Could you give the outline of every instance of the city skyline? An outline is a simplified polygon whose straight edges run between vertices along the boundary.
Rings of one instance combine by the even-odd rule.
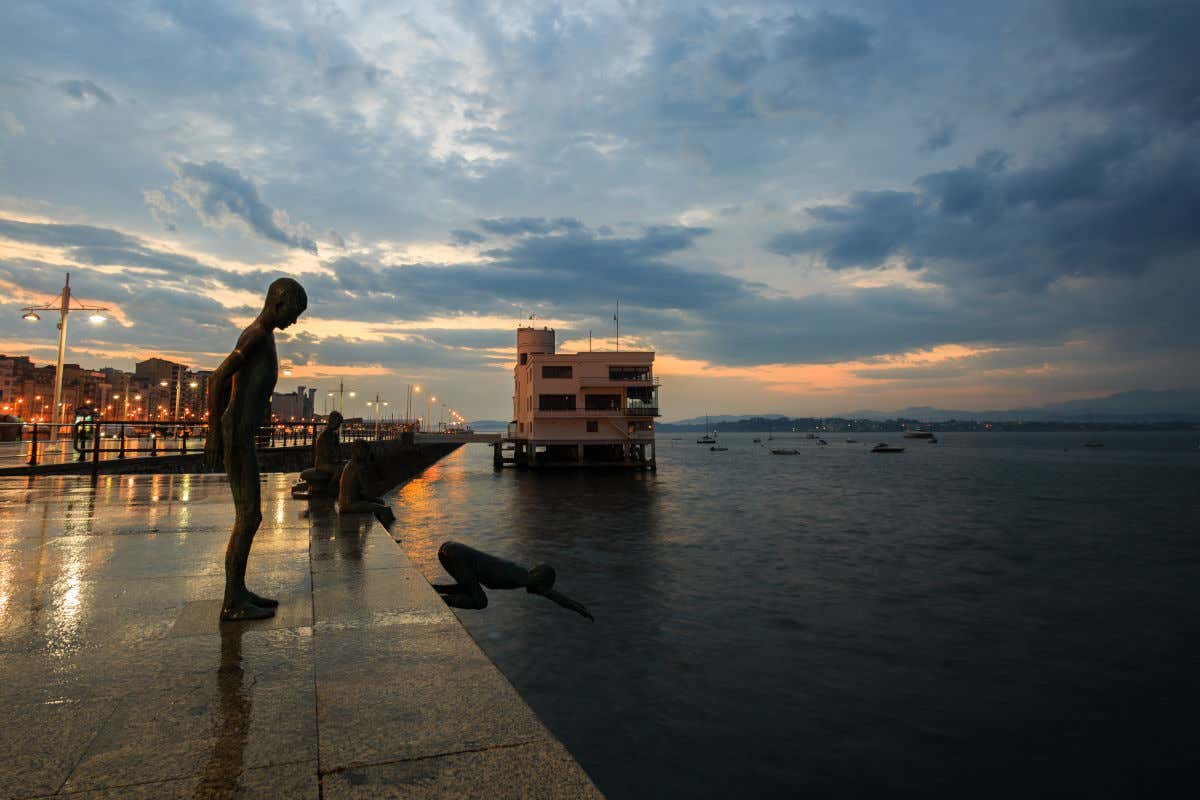
[[[1179,367],[1200,353],[1194,322],[1200,169],[1195,141],[1198,58],[1190,44],[1200,13],[1186,2],[998,3],[981,9],[929,0],[905,6],[867,0],[848,3],[784,3],[522,6],[475,3],[413,8],[207,4],[202,15],[168,2],[90,12],[17,2],[0,36],[0,292],[0,350],[54,362],[54,322],[25,323],[19,308],[51,299],[69,270],[77,298],[112,310],[104,325],[71,324],[67,361],[127,366],[150,355],[212,368],[276,276],[293,275],[309,290],[310,309],[278,342],[293,382],[321,388],[351,382],[361,397],[402,401],[408,384],[432,385],[469,419],[506,417],[518,323],[555,326],[563,352],[613,348],[613,313],[620,300],[622,349],[655,350],[666,419],[758,410],[802,416],[916,405],[968,408],[1026,407],[1141,389],[1197,388]]]

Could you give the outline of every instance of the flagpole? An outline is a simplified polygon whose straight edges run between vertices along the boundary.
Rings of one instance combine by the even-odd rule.
[[[619,299],[617,299],[616,307],[616,311],[614,315],[616,345],[616,351],[619,352]]]

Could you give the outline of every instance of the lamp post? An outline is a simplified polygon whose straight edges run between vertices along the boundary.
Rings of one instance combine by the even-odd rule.
[[[72,297],[69,282],[69,272],[66,277],[58,305],[53,304],[25,307],[22,315],[25,320],[35,322],[41,320],[36,311],[59,311],[60,319],[57,325],[59,332],[54,397],[54,409],[55,417],[51,432],[51,441],[56,440],[61,416],[62,388],[68,316],[71,311],[92,311],[89,320],[95,324],[105,321],[102,314],[107,308],[95,306],[87,306],[77,303],[72,308]]]
[[[379,393],[377,393],[374,403],[375,419],[375,439],[378,440],[381,415],[381,405],[388,405],[387,401],[381,401]],[[366,403],[372,405],[371,400]]]

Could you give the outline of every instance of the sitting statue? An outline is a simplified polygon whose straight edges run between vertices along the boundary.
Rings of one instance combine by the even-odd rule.
[[[314,442],[314,466],[300,473],[301,482],[292,486],[292,496],[298,498],[334,496],[342,468],[340,460],[340,428],[344,419],[339,412],[334,411],[329,414],[326,426]]]
[[[527,570],[514,563],[491,555],[457,542],[450,541],[442,544],[437,557],[445,569],[458,583],[452,584],[434,584],[434,589],[441,594],[447,605],[458,608],[481,609],[488,607],[488,599],[482,587],[500,590],[525,588],[528,593],[540,595],[593,621],[593,617],[583,605],[552,589],[556,576],[555,570],[548,565],[539,565]]]
[[[351,459],[341,471],[337,503],[340,514],[359,513],[373,513],[388,531],[396,518],[390,508],[381,498],[370,495],[367,477],[369,473],[371,458],[370,448],[367,442],[361,440],[353,442]]]

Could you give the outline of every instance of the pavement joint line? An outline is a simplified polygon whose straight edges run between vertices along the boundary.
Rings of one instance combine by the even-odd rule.
[[[534,745],[545,742],[547,738],[537,738],[524,741],[500,744],[435,753],[410,757],[366,762],[355,762],[320,773],[321,777],[338,774],[345,771],[429,760],[459,755],[488,752],[496,750],[513,749]]]
[[[50,794],[27,795],[21,796],[20,800],[40,800],[40,798],[65,797],[70,797],[99,792],[106,792],[123,789],[177,782],[202,773],[195,772],[180,776],[153,780],[139,781],[97,788],[81,789],[65,793],[60,790]],[[309,763],[310,759],[297,759],[295,760],[261,765],[242,769],[239,776],[249,771],[282,767],[292,765]]]
[[[78,756],[67,771],[65,776],[57,788],[54,794],[60,794],[63,788],[70,780],[105,727],[116,713],[124,700],[124,696],[112,698],[112,709],[100,724],[96,726],[95,732],[89,738],[85,746],[80,749]]]

